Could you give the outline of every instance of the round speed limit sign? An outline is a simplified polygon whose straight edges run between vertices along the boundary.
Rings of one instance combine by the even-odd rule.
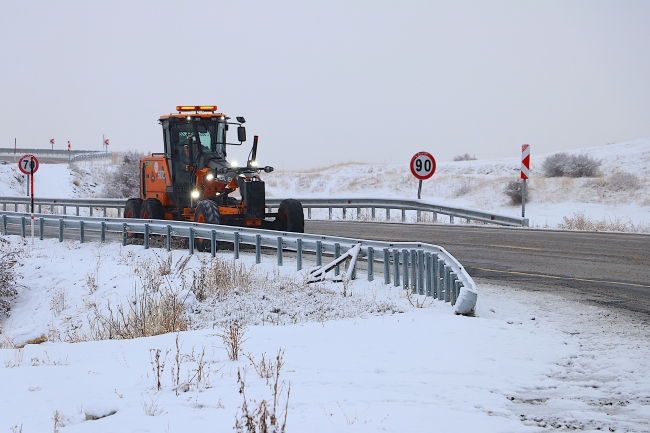
[[[426,152],[417,152],[413,157],[410,164],[410,168],[412,173],[417,179],[421,180],[425,180],[430,178],[434,173],[436,169],[436,162],[434,158],[430,153]]]
[[[18,166],[21,172],[27,175],[34,173],[38,170],[39,164],[38,160],[35,156],[30,154],[25,154],[27,155],[22,156],[18,162]]]

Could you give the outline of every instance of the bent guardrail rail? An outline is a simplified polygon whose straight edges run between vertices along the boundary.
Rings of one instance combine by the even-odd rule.
[[[194,240],[198,238],[211,239],[211,255],[215,255],[217,241],[233,243],[234,258],[239,258],[241,244],[254,245],[256,262],[260,264],[262,248],[274,248],[276,252],[278,267],[283,265],[283,250],[295,251],[297,271],[303,268],[303,252],[315,253],[316,266],[321,266],[323,253],[338,258],[341,254],[341,250],[361,244],[360,257],[367,261],[367,280],[374,281],[374,262],[382,263],[384,283],[399,286],[416,294],[425,295],[454,305],[456,314],[471,314],[474,310],[477,299],[476,285],[463,266],[441,246],[412,242],[385,242],[301,233],[296,233],[178,221],[88,217],[63,215],[37,214],[35,218],[40,240],[44,238],[45,228],[57,228],[59,241],[63,242],[65,230],[78,230],[79,241],[83,243],[87,231],[98,232],[103,243],[108,232],[121,233],[123,245],[127,243],[129,233],[142,233],[144,248],[149,248],[151,234],[165,236],[167,249],[171,250],[173,236],[189,239],[189,253],[194,254]],[[26,226],[30,220],[30,214],[3,211],[1,216],[3,233],[7,234],[8,225],[19,225],[22,237],[26,237]]]
[[[451,224],[454,217],[463,218],[469,222],[473,221],[508,226],[529,227],[529,222],[528,218],[515,217],[471,209],[450,207],[423,200],[392,199],[380,198],[351,198],[347,199],[317,198],[296,198],[307,211],[307,219],[312,219],[312,209],[328,209],[331,221],[333,209],[342,209],[343,219],[347,219],[347,209],[356,209],[358,219],[361,214],[361,209],[370,209],[372,221],[377,220],[377,209],[385,210],[386,220],[390,222],[391,210],[401,210],[401,221],[406,222],[406,211],[416,211],[416,221],[421,222],[423,212],[432,214],[432,222],[437,222],[437,214],[449,215]],[[75,207],[77,216],[80,208],[88,208],[92,217],[93,209],[103,209],[103,215],[106,216],[106,209],[117,209],[119,217],[127,199],[108,199],[104,198],[90,199],[69,199],[35,198],[35,205],[41,214],[43,206],[49,206],[52,213],[54,208],[61,207],[65,215],[68,207]],[[0,197],[3,212],[7,210],[7,206],[14,206],[14,211],[18,211],[19,206],[27,206],[30,202],[30,197]],[[266,203],[270,208],[277,207],[283,199],[277,198],[267,198]]]

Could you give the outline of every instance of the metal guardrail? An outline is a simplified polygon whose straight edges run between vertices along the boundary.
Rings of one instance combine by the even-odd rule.
[[[471,209],[457,208],[440,205],[423,200],[390,199],[380,198],[323,199],[325,198],[296,198],[307,211],[307,219],[312,219],[312,209],[329,209],[329,220],[332,220],[333,209],[342,209],[343,219],[347,219],[347,210],[356,208],[357,220],[362,216],[361,209],[370,209],[370,218],[377,221],[377,210],[385,210],[385,221],[391,221],[391,210],[401,210],[401,221],[406,222],[406,211],[416,211],[416,220],[421,223],[423,213],[430,213],[432,222],[437,222],[438,214],[448,215],[452,224],[454,221],[454,217],[463,218],[468,222],[475,221],[506,226],[528,227],[529,223],[528,218],[514,217]],[[65,215],[68,207],[76,207],[76,215],[79,215],[79,208],[89,208],[91,217],[94,209],[103,209],[103,215],[106,216],[106,209],[118,209],[118,215],[126,203],[126,199],[66,199],[36,198],[35,203],[40,214],[44,205],[49,207],[53,213],[55,208],[61,209]],[[19,207],[27,205],[31,200],[27,197],[0,197],[1,208],[6,211],[8,205],[13,206],[14,211],[18,211]],[[276,198],[267,198],[266,203],[271,208],[279,206],[282,199]]]
[[[85,153],[76,155],[70,158],[70,162],[73,162],[79,160],[91,159],[110,158],[112,154],[113,153],[107,152],[96,152],[92,153]]]
[[[17,149],[11,148],[0,148],[0,154],[5,155],[11,155],[15,154],[18,155],[26,154],[43,155],[47,155],[66,156],[70,154],[74,155],[81,154],[104,153],[106,152],[102,151],[80,150],[57,149],[37,148],[15,148]]]
[[[43,239],[45,227],[58,229],[59,242],[63,241],[65,230],[77,230],[79,235],[79,241],[83,243],[87,230],[100,233],[100,240],[105,241],[106,232],[121,233],[123,245],[127,243],[129,233],[142,233],[144,240],[144,248],[149,248],[150,235],[165,235],[167,248],[171,251],[172,237],[189,238],[189,254],[194,254],[194,239],[199,238],[211,240],[211,255],[216,255],[216,241],[233,242],[234,258],[239,258],[241,244],[255,245],[256,263],[260,263],[262,248],[275,248],[278,266],[283,265],[283,250],[296,251],[296,264],[298,271],[303,268],[303,252],[315,253],[317,267],[321,266],[323,254],[339,257],[342,249],[351,248],[357,244],[361,245],[360,257],[367,260],[367,276],[369,281],[374,280],[374,262],[382,263],[384,283],[399,286],[414,293],[453,303],[456,314],[471,314],[474,310],[477,299],[476,285],[462,265],[442,247],[423,243],[404,242],[394,243],[340,237],[284,232],[177,221],[84,217],[61,215],[39,214],[35,216],[40,239]],[[30,214],[4,211],[1,216],[3,233],[7,234],[7,225],[19,225],[22,237],[26,237],[26,226],[30,220]]]

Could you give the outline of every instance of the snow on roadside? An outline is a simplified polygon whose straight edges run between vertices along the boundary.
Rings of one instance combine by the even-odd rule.
[[[257,320],[258,325],[249,325],[242,350],[259,363],[263,352],[268,360],[284,349],[281,383],[291,387],[287,431],[398,432],[420,430],[455,432],[515,432],[556,430],[650,432],[650,354],[648,325],[600,308],[568,301],[554,295],[483,284],[476,317],[454,316],[451,306],[435,301],[415,309],[398,289],[361,279],[351,283],[352,296],[343,298],[341,283],[324,285],[327,311],[346,312],[337,316],[275,322]],[[0,351],[0,382],[6,392],[0,393],[0,432],[22,425],[24,432],[53,430],[55,412],[67,432],[142,431],[230,431],[242,404],[237,371],[244,375],[247,397],[258,401],[273,398],[268,382],[256,375],[250,359],[228,360],[215,318],[225,312],[215,310],[215,316],[194,322],[196,330],[129,340],[86,341],[73,344],[57,341]],[[12,336],[16,343],[44,334],[52,336],[83,335],[88,307],[110,299],[126,299],[140,279],[132,273],[139,260],[166,258],[165,251],[132,246],[63,243],[47,240],[37,244],[18,266],[24,286],[9,319],[3,320],[3,337]],[[248,292],[241,311],[254,320],[259,309],[276,309],[276,304],[250,301],[277,292]],[[270,257],[262,264],[271,282],[296,275],[289,265],[277,269]],[[153,364],[157,349],[166,362],[158,391]],[[383,302],[398,307],[391,311],[368,311],[365,306]],[[180,365],[183,388],[176,394],[173,380],[175,365]],[[89,294],[88,277],[100,263],[96,290]],[[310,309],[313,305],[294,298],[290,301],[298,309]],[[187,268],[199,269],[204,254],[197,254]],[[188,297],[191,315],[199,318],[198,303]],[[173,263],[182,262],[188,253],[177,251]],[[253,258],[244,253],[241,262],[250,264]],[[201,382],[195,379],[200,365],[203,373]],[[21,239],[10,237],[12,242],[23,244]]]

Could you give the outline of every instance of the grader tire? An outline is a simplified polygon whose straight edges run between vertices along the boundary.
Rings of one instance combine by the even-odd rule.
[[[142,205],[141,211],[140,218],[145,219],[164,219],[164,211],[163,207],[161,203],[158,199],[145,199]]]
[[[276,230],[281,231],[289,232],[304,233],[304,216],[302,204],[298,201],[294,199],[286,199],[281,202],[278,211],[278,215],[275,220]]]
[[[195,212],[195,222],[210,224],[221,224],[221,217],[218,205],[213,200],[203,200],[198,203]],[[195,238],[195,247],[199,252],[211,251],[211,239]],[[218,250],[218,245],[214,248]]]

